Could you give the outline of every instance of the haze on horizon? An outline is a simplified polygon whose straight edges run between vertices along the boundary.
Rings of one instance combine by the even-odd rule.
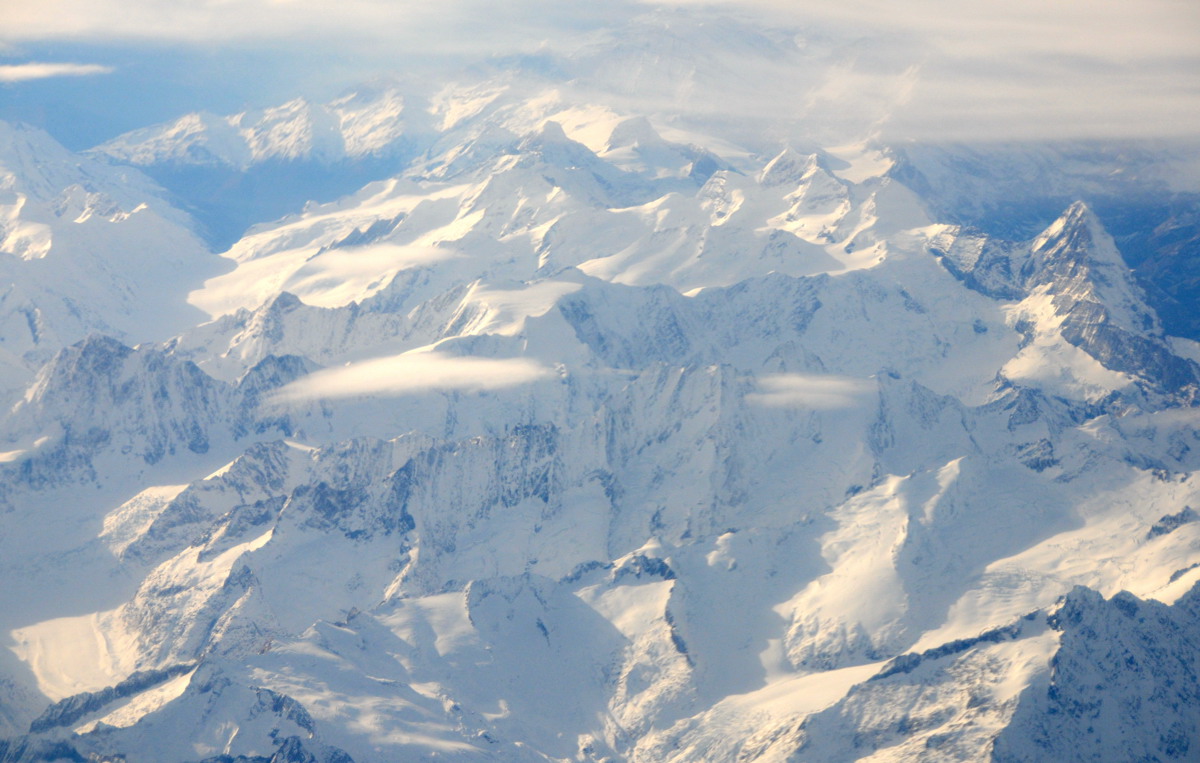
[[[833,124],[846,134],[880,133],[892,139],[973,140],[1194,138],[1200,131],[1200,5],[1186,0],[1150,0],[1135,4],[1110,0],[1088,3],[989,0],[970,4],[923,0],[898,6],[876,0],[818,0],[801,5],[773,0],[584,3],[519,0],[500,11],[481,0],[459,0],[434,6],[409,1],[347,0],[333,7],[318,0],[189,0],[167,3],[156,0],[12,0],[0,14],[0,118],[33,122],[78,149],[128,130],[198,109],[227,113],[302,96],[321,101],[370,78],[398,71],[413,81],[436,81],[473,64],[514,57],[575,58],[604,41],[621,40],[631,27],[669,36],[673,27],[710,24],[707,49],[691,51],[716,76],[698,77],[683,95],[641,84],[622,89],[600,81],[606,97],[639,110],[670,97],[677,112],[720,113],[724,118]],[[735,34],[754,29],[781,46],[752,57],[737,53]]]

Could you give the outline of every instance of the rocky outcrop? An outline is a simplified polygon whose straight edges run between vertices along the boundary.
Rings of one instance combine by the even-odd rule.
[[[1169,606],[1121,592],[1107,600],[1092,590],[1080,587],[1071,592],[1050,621],[1061,633],[1061,645],[1052,662],[1048,686],[1032,686],[1024,693],[1011,723],[997,738],[992,757],[993,761],[1058,760],[1193,760],[1200,749],[1200,688],[1200,585]]]

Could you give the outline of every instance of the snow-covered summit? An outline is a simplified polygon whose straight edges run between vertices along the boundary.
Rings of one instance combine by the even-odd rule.
[[[0,314],[0,323],[6,327],[0,352],[0,386],[6,393],[59,349],[96,331],[135,341],[160,340],[195,321],[197,314],[178,298],[221,267],[196,234],[190,218],[170,204],[164,191],[137,171],[71,153],[45,133],[29,127],[0,123]]]
[[[325,163],[382,155],[396,150],[406,136],[405,100],[398,87],[381,85],[345,95],[327,104],[313,104],[301,98],[275,107],[220,116],[199,112],[186,115],[170,123],[139,129],[113,139],[95,148],[93,152],[133,165],[175,164],[224,165],[241,170],[262,162],[308,160]]]
[[[1172,759],[1198,749],[1191,685],[1200,549],[1195,346],[1169,338],[1098,214],[1066,200],[1035,231],[1010,239],[945,220],[903,151],[869,140],[763,133],[744,143],[721,119],[638,108],[602,89],[632,75],[670,91],[720,82],[728,55],[805,57],[794,35],[680,23],[664,11],[533,76],[511,65],[464,74],[424,101],[383,83],[321,107],[303,99],[230,117],[195,116],[124,142],[124,162],[206,164],[218,181],[337,177],[348,189],[301,205],[302,183],[278,191],[282,216],[264,214],[220,256],[203,253],[151,184],[108,159],[73,156],[32,131],[1,132],[2,198],[11,289],[0,296],[0,347],[25,369],[0,423],[0,702],[0,759],[152,759],[163,763],[460,759],[587,761],[1021,759],[1080,750]],[[358,183],[356,157],[395,150],[415,122],[426,132],[417,148]],[[10,350],[34,335],[36,353]]]
[[[1081,201],[1069,206],[1056,221],[1026,245],[1013,245],[954,227],[940,232],[932,238],[932,250],[971,287],[993,296],[1019,300],[1012,314],[1032,344],[1025,352],[1029,356],[1061,340],[1091,356],[1109,370],[1142,379],[1151,388],[1189,399],[1194,397],[1200,371],[1193,361],[1177,356],[1167,341],[1155,311],[1147,304],[1146,295],[1096,215]],[[1111,391],[1125,385],[1114,376],[1097,387]],[[1031,365],[1046,366],[1045,358]]]

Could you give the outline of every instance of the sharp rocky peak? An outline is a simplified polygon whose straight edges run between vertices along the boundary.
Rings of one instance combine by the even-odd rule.
[[[1086,352],[1108,368],[1138,377],[1152,389],[1191,399],[1200,380],[1200,365],[1175,355],[1166,341],[1158,318],[1104,226],[1084,202],[1076,202],[1030,244],[1029,256],[1021,270],[1026,293],[1051,295],[1054,311],[1060,321],[1059,332],[1070,343]]]
[[[1036,332],[1055,334],[1090,355],[1108,369],[1131,375],[1154,391],[1190,400],[1200,379],[1200,365],[1176,355],[1164,336],[1161,324],[1110,235],[1086,203],[1077,201],[1027,245],[1007,243],[958,228],[945,239],[936,236],[929,246],[947,268],[970,288],[993,297],[1018,302],[1027,322]]]
[[[768,162],[761,171],[758,178],[760,184],[766,187],[776,187],[785,185],[796,186],[800,185],[813,171],[821,168],[818,156],[814,154],[803,154],[788,146]]]
[[[1028,257],[1021,270],[1025,291],[1030,292],[1043,288],[1053,295],[1056,309],[1061,314],[1069,313],[1081,303],[1093,303],[1104,308],[1107,320],[1126,330],[1161,337],[1162,330],[1156,314],[1147,304],[1144,293],[1136,282],[1132,271],[1125,263],[1115,243],[1098,218],[1085,203],[1077,201],[1031,243]]]
[[[1028,285],[1032,287],[1052,280],[1061,283],[1065,280],[1098,282],[1103,285],[1114,285],[1130,272],[1101,222],[1084,202],[1078,200],[1033,241],[1030,249],[1032,256],[1026,266]]]

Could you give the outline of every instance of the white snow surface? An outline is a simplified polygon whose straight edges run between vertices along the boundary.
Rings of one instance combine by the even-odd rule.
[[[184,763],[222,755],[320,761],[462,760],[980,760],[1011,730],[1034,729],[1060,647],[1080,661],[1076,623],[1055,619],[1089,588],[1111,601],[1089,604],[1105,638],[1127,638],[1127,590],[1165,620],[1186,622],[1200,568],[1194,362],[1175,352],[1099,220],[1077,204],[1033,240],[1003,244],[1014,270],[993,290],[986,242],[931,218],[922,199],[893,176],[894,154],[871,139],[803,151],[782,141],[766,153],[715,132],[498,79],[449,85],[431,100],[432,147],[404,173],[257,226],[219,257],[196,244],[186,221],[133,172],[75,156],[25,128],[0,128],[0,232],[10,287],[0,298],[0,332],[15,394],[0,429],[0,737],[61,740],[85,754]],[[320,107],[301,101],[229,117],[194,115],[108,143],[101,152],[131,164],[211,160],[242,168],[269,158],[366,156],[404,139],[409,107],[397,89],[382,88]],[[62,261],[51,279],[35,268]]]
[[[140,129],[118,137],[96,148],[94,152],[137,166],[163,163],[224,165],[242,169],[268,161],[311,159],[328,162],[382,154],[393,149],[406,133],[404,98],[396,84],[381,82],[340,97],[327,104],[312,104],[301,98],[275,107],[222,116],[199,112],[186,115],[170,123]]]
[[[3,328],[3,345],[0,349],[0,398],[29,382],[33,373],[58,350],[92,333],[106,333],[130,342],[162,340],[196,322],[203,315],[180,298],[222,268],[195,233],[188,217],[167,202],[165,193],[137,171],[70,153],[45,133],[31,127],[0,123],[0,324]]]

